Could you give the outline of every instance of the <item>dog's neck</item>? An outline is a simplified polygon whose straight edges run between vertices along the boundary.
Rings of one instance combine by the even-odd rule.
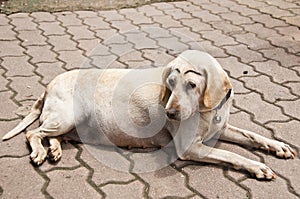
[[[200,109],[199,111],[200,113],[204,113],[211,112],[215,110],[216,113],[215,114],[213,119],[214,123],[220,123],[222,120],[221,116],[218,113],[219,110],[222,109],[223,105],[227,102],[231,95],[232,91],[232,89],[229,89],[229,90],[225,96],[220,102],[217,106],[211,109],[202,111]]]

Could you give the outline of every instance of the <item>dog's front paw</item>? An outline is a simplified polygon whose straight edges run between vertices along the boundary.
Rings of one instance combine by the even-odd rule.
[[[269,180],[277,178],[276,177],[276,175],[269,167],[262,163],[258,162],[256,162],[255,165],[251,166],[252,167],[248,170],[256,176],[256,178],[261,179],[265,179]]]
[[[47,155],[47,154],[46,150],[42,147],[39,147],[34,150],[32,152],[30,156],[31,159],[33,163],[37,165],[41,165],[44,161]]]
[[[295,150],[290,147],[289,145],[282,142],[276,142],[273,147],[274,147],[274,151],[275,151],[277,156],[283,158],[295,158],[296,154]]]

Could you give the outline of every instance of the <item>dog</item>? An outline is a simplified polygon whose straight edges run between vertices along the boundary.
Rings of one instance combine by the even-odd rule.
[[[31,158],[34,163],[38,165],[42,164],[47,156],[47,152],[42,144],[42,138],[48,138],[50,145],[49,155],[57,162],[62,156],[61,141],[61,136],[76,128],[82,126],[96,128],[100,131],[90,136],[101,144],[108,145],[115,145],[119,147],[161,147],[173,140],[178,158],[182,160],[188,160],[220,164],[230,165],[235,169],[245,169],[259,179],[272,179],[276,177],[275,173],[263,163],[251,160],[232,152],[211,147],[205,144],[209,140],[217,138],[222,140],[275,152],[279,158],[294,158],[297,154],[289,145],[282,142],[266,138],[250,131],[241,129],[228,124],[229,113],[234,94],[229,78],[216,59],[207,53],[195,50],[187,50],[180,54],[164,67],[145,69],[85,69],[69,71],[58,76],[47,86],[45,91],[33,105],[29,114],[12,130],[1,139],[7,140],[18,134],[39,118],[40,124],[38,128],[26,132],[26,137],[32,149]],[[87,132],[81,130],[79,134]]]

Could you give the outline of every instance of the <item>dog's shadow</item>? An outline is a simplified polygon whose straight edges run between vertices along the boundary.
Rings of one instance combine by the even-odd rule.
[[[223,175],[230,178],[230,173],[232,172],[240,174],[240,178],[256,178],[246,171],[242,170],[237,171],[231,168],[232,165],[224,164],[213,164],[201,162],[189,161],[185,161],[177,159],[169,164],[173,169],[168,169],[167,164],[165,167],[157,169],[153,175],[158,178],[163,178],[171,176],[176,175],[180,172],[184,172],[185,167],[191,170],[198,170],[204,167],[209,167],[223,170]],[[158,149],[152,148],[148,149],[134,148],[130,149],[126,148],[119,148],[122,150],[116,150],[116,147],[101,147],[101,149],[106,150],[113,152],[119,153],[131,163],[131,167],[128,172],[130,173],[134,173],[134,160],[128,154],[133,153],[131,154],[138,153],[148,153],[154,151]],[[80,138],[75,130],[74,130],[67,134],[66,133],[67,141],[63,141],[62,146],[63,151],[74,149],[75,146],[77,149],[80,144],[84,144],[80,140]],[[241,147],[248,151],[256,156],[258,156],[256,152],[260,152],[271,155],[276,155],[271,152],[269,153],[263,150],[246,147],[234,144],[224,141],[215,141],[213,140],[204,144],[216,148],[225,148],[221,146],[224,142],[227,145],[231,145],[237,148]],[[59,164],[60,160],[54,161],[48,154],[46,163],[56,166]],[[169,154],[170,156],[174,156],[175,147],[173,145],[167,149],[166,154]],[[49,148],[49,143],[47,139],[43,139],[42,143],[45,148]],[[28,142],[26,142],[28,150],[32,152],[31,148]],[[39,167],[32,160],[31,163],[34,167]],[[157,159],[156,162],[161,160]],[[260,155],[259,158],[263,158]],[[169,157],[171,159],[175,157]],[[81,150],[86,150],[85,148]]]

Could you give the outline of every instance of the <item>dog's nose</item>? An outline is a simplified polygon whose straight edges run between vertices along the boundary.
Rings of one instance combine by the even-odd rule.
[[[179,111],[173,108],[169,109],[168,110],[167,108],[166,113],[168,117],[168,118],[172,119],[176,119],[176,117]]]

